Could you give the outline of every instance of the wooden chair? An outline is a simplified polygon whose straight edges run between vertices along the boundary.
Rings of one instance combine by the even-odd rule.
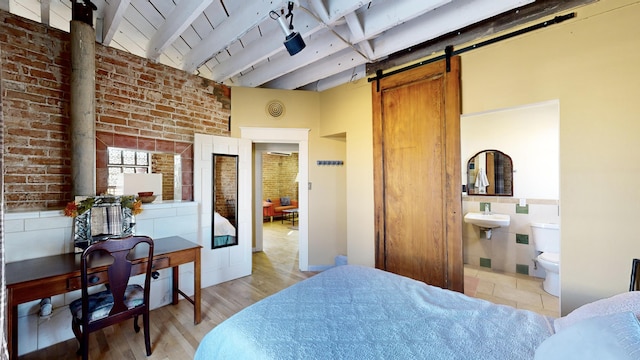
[[[629,291],[640,291],[640,259],[633,259],[632,262],[632,266],[630,282]]]
[[[146,236],[130,236],[122,238],[113,238],[92,244],[81,255],[81,285],[82,297],[72,302],[69,307],[72,313],[72,329],[80,344],[79,352],[84,360],[88,359],[89,334],[103,328],[134,317],[134,331],[139,333],[138,316],[143,315],[143,321],[146,351],[147,356],[151,355],[151,349],[149,329],[149,303],[150,281],[152,270],[153,240]],[[148,244],[148,261],[134,265],[127,257],[138,245],[143,243]],[[133,266],[143,266],[145,275],[144,286],[134,284],[128,285]],[[106,290],[90,295],[87,289],[93,285],[104,282],[108,282]],[[91,268],[108,265],[107,270],[97,272]],[[143,250],[145,245],[140,245]]]

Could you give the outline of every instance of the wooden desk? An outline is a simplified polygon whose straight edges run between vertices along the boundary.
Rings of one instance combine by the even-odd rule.
[[[69,253],[14,262],[6,264],[5,270],[7,293],[7,322],[8,332],[7,337],[10,359],[18,359],[18,305],[26,302],[40,299],[80,289],[80,254]],[[178,302],[178,293],[194,305],[194,325],[201,322],[201,246],[180,237],[175,236],[164,238],[154,239],[154,270],[172,267],[172,302],[175,306]],[[194,262],[194,293],[193,300],[179,289],[179,265]],[[133,264],[145,262],[147,258],[140,251],[141,255],[135,254]],[[141,266],[134,266],[132,272],[140,273]],[[92,268],[100,272],[100,267]]]

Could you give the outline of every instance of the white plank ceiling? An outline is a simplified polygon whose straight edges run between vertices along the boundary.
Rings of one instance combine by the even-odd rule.
[[[98,9],[93,13],[97,42],[231,86],[260,87],[284,89],[301,89],[321,91],[365,76],[365,64],[379,61],[394,53],[486,19],[533,2],[533,0],[305,0],[293,1],[293,30],[303,35],[306,48],[290,57],[283,44],[285,35],[278,22],[270,17],[271,11],[288,13],[288,1],[272,0],[90,0]],[[72,1],[80,2],[85,0],[0,0],[0,9],[37,21],[68,32],[70,27]]]

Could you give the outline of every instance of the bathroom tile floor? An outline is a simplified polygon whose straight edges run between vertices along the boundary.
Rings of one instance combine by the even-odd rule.
[[[505,273],[496,271],[490,269],[464,264],[465,286],[465,294],[500,304],[509,305],[521,309],[531,310],[540,314],[555,317],[559,317],[559,298],[545,292],[542,287],[542,279],[525,275]]]

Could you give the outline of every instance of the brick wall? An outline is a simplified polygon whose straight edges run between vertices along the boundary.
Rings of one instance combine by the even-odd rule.
[[[162,153],[153,153],[151,156],[151,168],[152,173],[162,173],[162,200],[173,200],[174,188],[174,157],[172,154]]]
[[[5,145],[4,199],[7,210],[62,208],[71,198],[71,148],[69,143],[70,63],[70,37],[67,33],[0,11],[0,56]],[[193,200],[193,143],[194,133],[229,136],[228,121],[230,113],[230,88],[197,76],[113,49],[96,44],[96,190],[98,194],[106,191],[106,146],[112,146],[151,151],[172,152],[181,155],[183,175],[182,199]]]
[[[298,172],[298,153],[293,153],[289,156],[272,155],[265,153],[263,156],[263,199],[276,199],[289,196],[292,199],[297,199],[298,195],[297,190],[298,184],[294,181]]]

